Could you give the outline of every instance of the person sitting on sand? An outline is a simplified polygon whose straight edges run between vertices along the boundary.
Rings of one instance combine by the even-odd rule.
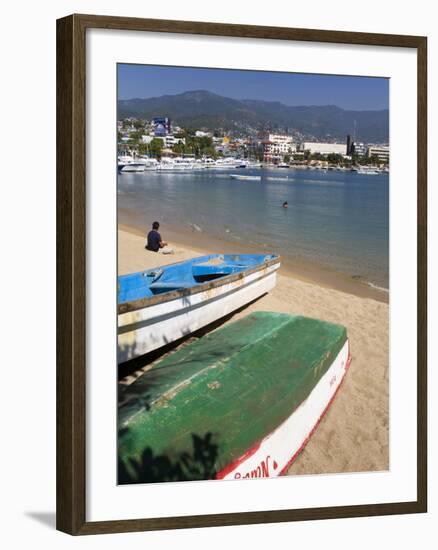
[[[282,206],[284,207],[282,208],[288,208],[288,203],[289,202],[285,201]]]
[[[161,235],[158,231],[159,227],[159,222],[154,221],[152,225],[152,230],[148,233],[147,238],[147,243],[145,247],[146,249],[157,253],[160,249],[165,247],[168,243],[162,241]]]

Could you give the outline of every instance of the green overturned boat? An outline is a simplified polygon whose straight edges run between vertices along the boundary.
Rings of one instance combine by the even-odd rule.
[[[120,484],[204,479],[233,479],[277,476],[285,471],[304,446],[335,395],[350,363],[349,347],[346,329],[342,326],[304,317],[277,313],[257,312],[213,332],[173,353],[160,361],[133,383],[119,391],[118,480]]]

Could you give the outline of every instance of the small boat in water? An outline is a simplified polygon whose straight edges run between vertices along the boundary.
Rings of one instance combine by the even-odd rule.
[[[304,317],[278,313],[256,312],[211,333],[165,357],[131,384],[122,388],[119,393],[118,436],[119,484],[200,479],[234,479],[273,477],[285,472],[304,447],[335,396],[350,364],[349,343],[344,326]]]
[[[179,339],[229,314],[271,290],[276,285],[276,272],[280,266],[279,256],[270,254],[266,255],[259,254],[225,255],[213,254],[141,272],[118,276],[118,362],[121,363],[147,353]]]
[[[253,175],[255,176],[249,175],[231,174],[230,177],[231,179],[242,180],[254,180],[259,181],[261,180],[261,176],[259,176]]]
[[[361,168],[357,170],[357,174],[364,175],[379,175],[380,172],[379,171],[374,169]]]

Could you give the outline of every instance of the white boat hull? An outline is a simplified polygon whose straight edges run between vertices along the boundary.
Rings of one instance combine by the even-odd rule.
[[[118,362],[121,363],[150,352],[190,334],[223,317],[273,289],[276,283],[276,271],[281,264],[276,263],[249,274],[231,282],[210,288],[204,291],[160,303],[118,315]]]
[[[217,474],[217,479],[236,479],[274,477],[280,475],[286,471],[304,447],[332,402],[350,364],[349,345],[348,339],[336,358],[305,401],[294,411],[292,415],[275,430],[236,461]]]
[[[141,172],[145,171],[145,165],[143,164],[127,164],[120,169],[121,172]]]

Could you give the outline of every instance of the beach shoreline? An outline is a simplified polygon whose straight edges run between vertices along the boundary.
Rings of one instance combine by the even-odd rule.
[[[256,311],[268,311],[306,316],[344,325],[347,330],[352,357],[351,365],[340,390],[304,449],[288,470],[289,475],[299,475],[377,471],[389,470],[389,304],[371,297],[347,292],[290,274],[283,265],[277,277],[277,283],[274,289],[232,315],[225,323],[232,322]],[[172,255],[146,251],[144,231],[119,224],[118,239],[118,275],[130,273],[181,261],[208,253],[222,252],[214,248],[202,248],[197,234],[192,239],[198,246],[181,245],[184,235],[173,235],[165,229],[163,236],[175,250]],[[132,377],[140,376],[143,371],[139,369]]]
[[[312,283],[325,288],[329,288],[364,298],[368,298],[385,303],[389,303],[389,292],[374,286],[359,278],[355,278],[320,264],[299,258],[292,260],[281,255],[280,250],[281,265],[280,274],[293,277],[304,282]],[[184,228],[176,228],[166,225],[166,229],[162,231],[162,237],[172,247],[193,250],[198,255],[205,255],[215,253],[279,253],[255,245],[242,242],[227,240],[221,237],[214,237],[195,229],[191,231]],[[145,240],[148,229],[144,229],[132,224],[118,223],[119,230],[141,237]]]

